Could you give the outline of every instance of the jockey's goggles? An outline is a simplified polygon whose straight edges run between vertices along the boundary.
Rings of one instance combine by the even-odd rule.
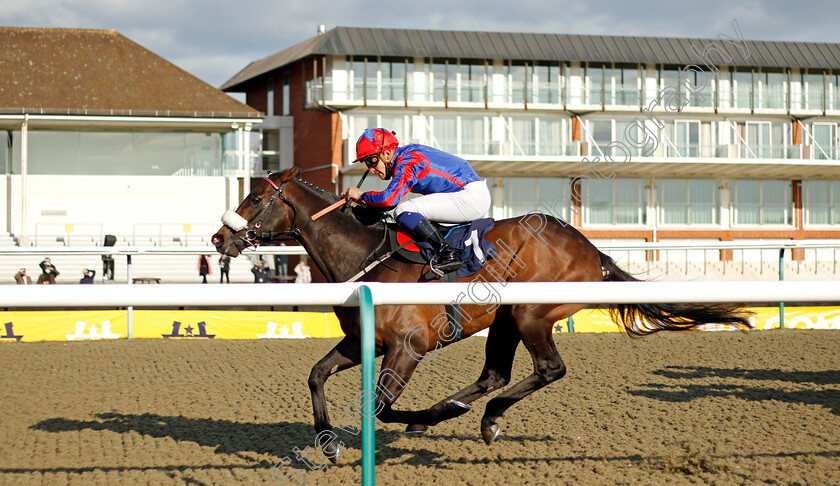
[[[371,169],[377,166],[380,160],[380,155],[382,154],[373,154],[361,160],[369,169]]]

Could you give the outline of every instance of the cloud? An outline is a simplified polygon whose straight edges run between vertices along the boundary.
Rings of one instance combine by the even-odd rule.
[[[641,3],[624,0],[568,0],[533,0],[524,4],[502,0],[472,0],[457,2],[450,0],[427,0],[423,2],[387,3],[372,0],[280,2],[273,0],[243,0],[234,3],[218,0],[0,0],[0,24],[11,26],[96,28],[112,28],[214,86],[219,86],[249,63],[313,37],[320,23],[329,29],[339,26],[408,28],[417,29],[557,33],[704,38],[715,38],[719,32],[732,33],[731,20],[737,18],[745,38],[757,40],[801,40],[840,43],[840,11],[832,0],[817,0],[806,3],[777,0],[708,0],[701,2],[675,2],[671,0],[655,0]]]

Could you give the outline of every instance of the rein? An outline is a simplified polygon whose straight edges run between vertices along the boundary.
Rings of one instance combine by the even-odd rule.
[[[284,182],[279,186],[267,176],[265,179],[275,191],[270,198],[257,213],[252,216],[247,222],[249,224],[259,217],[251,229],[247,230],[244,235],[239,237],[245,244],[245,248],[252,247],[256,248],[260,242],[283,241],[293,240],[300,243],[300,231],[314,221],[347,203],[347,200],[340,200],[321,210],[316,213],[300,225],[296,227],[298,212],[294,203],[282,194],[285,187],[289,181]],[[262,232],[258,231],[279,198],[293,210],[293,220],[290,230]],[[413,242],[410,241],[374,260],[346,282],[354,282],[374,268],[389,258],[400,249]],[[384,239],[364,261],[370,261],[383,244],[387,236],[387,226]]]

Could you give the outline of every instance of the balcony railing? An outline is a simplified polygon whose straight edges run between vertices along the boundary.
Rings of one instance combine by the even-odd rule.
[[[639,106],[653,101],[649,93],[640,99],[640,92],[631,86],[591,83],[563,93],[558,81],[532,83],[530,78],[526,81],[492,76],[488,79],[446,80],[439,77],[424,80],[415,85],[413,77],[401,78],[356,78],[350,83],[335,84],[331,76],[315,78],[306,82],[306,105],[336,104],[359,105],[367,103],[405,101],[407,95],[409,102],[432,103],[458,102],[495,105],[512,104],[522,104],[575,105]],[[757,87],[742,83],[735,89],[725,89],[719,90],[705,89],[698,95],[681,90],[683,109],[714,107],[715,103],[719,109],[800,110],[821,110],[840,111],[840,92],[823,92],[823,88],[802,90],[795,94],[777,86]]]

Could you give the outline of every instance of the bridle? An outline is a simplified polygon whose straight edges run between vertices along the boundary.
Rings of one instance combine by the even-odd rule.
[[[302,243],[300,238],[301,230],[315,220],[332,210],[348,203],[341,200],[322,210],[312,216],[300,226],[296,226],[298,212],[294,203],[283,195],[283,190],[290,180],[285,181],[279,186],[267,176],[265,179],[275,191],[266,203],[246,222],[245,227],[237,231],[227,222],[223,223],[232,234],[231,245],[238,239],[244,243],[243,250],[253,246],[255,250],[261,241],[288,241],[292,240]],[[276,203],[279,198],[293,210],[293,218],[289,230],[262,232],[258,231]],[[400,249],[415,241],[411,240],[402,244],[397,248],[387,252],[379,257],[375,257],[381,247],[386,243],[388,236],[388,229],[386,224],[382,240],[377,246],[365,259],[359,266],[361,270],[346,282],[354,282],[378,265],[383,264],[393,271],[394,269],[384,262]],[[234,234],[243,230],[246,229],[243,235],[233,239]],[[247,229],[254,220],[257,220],[251,228]],[[367,262],[371,263],[364,267]]]
[[[269,199],[258,212],[255,213],[247,222],[249,224],[259,217],[255,224],[242,235],[237,238],[245,243],[244,249],[253,246],[255,250],[260,242],[279,241],[295,241],[300,242],[300,231],[310,223],[313,222],[311,218],[298,227],[296,227],[296,222],[298,214],[297,208],[292,201],[285,197],[282,193],[289,180],[285,181],[279,186],[272,181],[269,176],[264,179],[276,190]],[[270,213],[279,198],[293,210],[293,219],[289,230],[280,231],[258,232],[267,217]],[[230,231],[234,231],[230,226],[226,225]]]

